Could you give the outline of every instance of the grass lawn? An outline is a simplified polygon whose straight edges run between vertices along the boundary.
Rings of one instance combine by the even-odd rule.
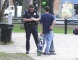
[[[14,32],[25,32],[24,28],[21,28],[21,24],[14,24],[13,31]]]
[[[0,60],[36,60],[23,53],[10,53],[0,52]]]
[[[14,24],[14,26],[12,32],[21,32],[19,33],[24,32],[25,32],[24,27],[22,30],[21,28],[21,24]],[[58,26],[60,27],[54,26],[54,30],[53,28],[54,33],[63,33],[64,35],[64,27],[62,27]],[[68,35],[69,33],[72,34],[73,28],[72,29],[68,29],[67,31]],[[38,27],[38,31],[40,34],[41,30],[41,27],[39,23]]]
[[[64,34],[65,28],[64,30],[64,25],[54,25],[53,31],[55,32],[53,33],[60,33]],[[24,27],[22,30],[21,27],[23,24],[22,25],[20,24],[14,24],[14,26],[12,32],[15,32],[20,33],[18,32],[22,33],[20,32],[25,32]],[[76,25],[70,25],[72,26],[68,26],[67,30],[67,34],[72,34],[73,33],[73,29],[78,26]],[[18,20],[13,20],[13,24],[15,22],[16,23],[20,23],[22,21]],[[38,27],[38,31],[40,34],[41,30],[41,27],[39,23]],[[7,20],[4,20],[4,22],[7,22]]]

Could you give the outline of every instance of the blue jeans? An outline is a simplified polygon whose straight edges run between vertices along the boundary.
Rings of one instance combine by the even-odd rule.
[[[50,48],[52,40],[53,40],[53,34],[54,36],[53,31],[49,31],[51,32],[44,34],[43,43],[43,47],[44,49],[44,45],[46,42],[46,46],[45,53],[49,53]]]

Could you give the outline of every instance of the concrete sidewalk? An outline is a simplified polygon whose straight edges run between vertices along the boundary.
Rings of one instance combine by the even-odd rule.
[[[44,60],[42,59],[47,60],[78,60],[78,35],[68,34],[54,34],[54,38],[53,41],[54,39],[54,44],[56,55],[44,56],[46,55],[38,56],[37,56],[36,52],[37,48],[36,50],[36,44],[35,46],[34,40],[31,34],[30,45],[31,45],[30,50],[30,54],[27,54],[37,60]],[[26,51],[25,52],[25,47],[26,43],[25,45],[26,40],[25,37],[25,33],[12,33],[12,39],[14,42],[14,44],[10,45],[0,45],[0,50],[1,52],[14,53],[25,53]]]

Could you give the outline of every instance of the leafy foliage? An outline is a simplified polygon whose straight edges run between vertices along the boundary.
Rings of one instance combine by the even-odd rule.
[[[23,0],[16,0],[17,5],[22,5],[23,4]]]

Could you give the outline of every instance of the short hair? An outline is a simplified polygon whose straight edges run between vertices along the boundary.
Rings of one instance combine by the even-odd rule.
[[[45,6],[44,9],[47,11],[45,12],[49,12],[50,11],[50,7],[49,6]]]
[[[29,8],[34,8],[34,5],[29,5]]]

